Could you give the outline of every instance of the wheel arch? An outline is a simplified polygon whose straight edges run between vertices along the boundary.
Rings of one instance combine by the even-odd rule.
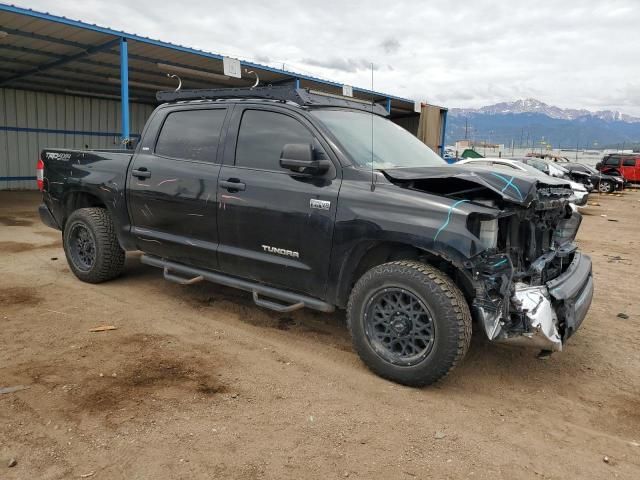
[[[81,190],[75,190],[67,193],[63,198],[63,216],[61,224],[63,230],[66,222],[73,212],[79,209],[95,207],[104,208],[108,209],[103,199],[92,193]]]
[[[105,209],[111,218],[114,224],[117,238],[120,245],[124,250],[135,250],[135,245],[130,239],[128,213],[126,209],[126,203],[123,201],[124,195],[121,200],[114,192],[108,190],[104,193],[95,189],[89,190],[80,188],[68,191],[63,197],[60,206],[59,214],[61,217],[60,226],[63,231],[67,220],[71,214],[79,209],[96,207]]]
[[[335,294],[335,304],[343,309],[347,304],[351,290],[360,277],[373,267],[392,261],[403,260],[418,260],[428,264],[448,275],[464,294],[468,302],[472,299],[474,291],[472,280],[463,265],[466,259],[462,255],[450,252],[436,251],[415,245],[409,242],[382,240],[367,240],[359,243],[346,255],[341,267]]]

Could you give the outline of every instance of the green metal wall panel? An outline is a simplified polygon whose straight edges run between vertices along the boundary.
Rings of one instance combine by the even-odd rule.
[[[62,148],[120,148],[120,102],[116,99],[105,99],[4,88],[0,88],[0,190],[9,189],[37,189],[35,180],[18,180],[17,178],[35,176],[35,166],[40,151],[45,147]],[[131,111],[131,134],[140,134],[147,119],[153,110],[153,105],[132,103],[130,107]]]

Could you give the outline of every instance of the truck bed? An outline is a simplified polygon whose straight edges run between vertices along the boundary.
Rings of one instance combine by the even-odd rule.
[[[133,154],[133,150],[84,150],[62,149],[44,149],[40,157],[44,164],[43,187],[44,203],[58,227],[64,225],[65,205],[73,201],[78,207],[91,206],[95,203],[105,204],[112,215],[116,228],[128,231],[129,222],[125,200],[127,174]]]

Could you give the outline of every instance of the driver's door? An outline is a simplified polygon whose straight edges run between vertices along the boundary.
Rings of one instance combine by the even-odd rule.
[[[261,106],[236,106],[231,121],[224,162],[219,179],[217,198],[219,206],[218,219],[219,242],[218,255],[220,269],[229,274],[320,297],[325,293],[340,180],[334,162],[328,173],[310,178],[301,176],[280,166],[279,159],[285,144],[313,144],[315,157],[328,158],[328,146],[324,145],[312,125],[304,117],[286,109]]]

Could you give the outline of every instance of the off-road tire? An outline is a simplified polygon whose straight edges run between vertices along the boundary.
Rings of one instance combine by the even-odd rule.
[[[78,279],[88,283],[99,283],[110,280],[120,275],[123,269],[125,260],[125,252],[120,246],[115,231],[115,227],[107,210],[103,208],[82,208],[73,212],[66,221],[63,234],[63,245],[69,266]],[[94,243],[95,253],[95,259],[91,266],[84,268],[78,260],[74,260],[74,255],[70,246],[72,231],[83,226],[88,233],[90,238]]]
[[[608,180],[604,180],[600,181],[599,186],[598,188],[601,193],[613,193],[615,189],[614,183]]]
[[[431,266],[420,262],[407,260],[390,262],[372,268],[359,279],[351,292],[347,308],[347,320],[354,348],[365,364],[375,373],[382,377],[401,384],[417,387],[429,385],[446,376],[464,357],[469,347],[471,336],[471,317],[468,305],[461,291],[446,274]],[[370,299],[383,289],[396,287],[408,291],[421,300],[431,313],[435,329],[433,346],[427,356],[418,363],[410,366],[394,365],[380,356],[373,348],[365,332],[365,310]]]

